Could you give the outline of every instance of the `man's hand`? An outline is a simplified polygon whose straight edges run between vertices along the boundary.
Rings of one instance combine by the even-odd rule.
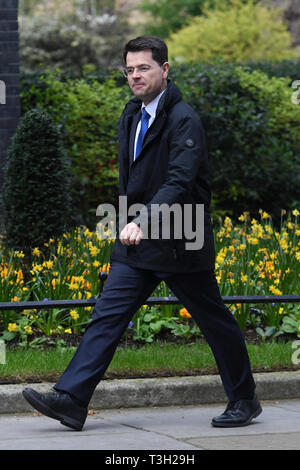
[[[133,244],[138,245],[143,237],[143,233],[141,229],[136,223],[132,222],[131,222],[125,226],[121,232],[120,236],[120,240],[123,245],[128,245],[126,246],[133,245]]]

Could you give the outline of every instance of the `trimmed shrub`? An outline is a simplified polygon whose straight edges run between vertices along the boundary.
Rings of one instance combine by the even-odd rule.
[[[190,61],[211,61],[215,58],[222,58],[229,62],[244,62],[250,60],[274,60],[278,61],[295,57],[299,57],[299,53],[292,47],[292,38],[283,19],[283,14],[281,9],[263,6],[253,0],[249,0],[246,4],[241,0],[231,0],[230,5],[219,3],[215,10],[205,8],[203,16],[194,17],[187,26],[170,36],[168,43],[170,56]]]
[[[68,191],[69,184],[67,163],[65,154],[60,144],[60,137],[57,128],[47,113],[41,109],[33,109],[24,115],[10,144],[7,164],[5,170],[5,178],[3,188],[3,202],[5,213],[5,244],[17,250],[21,250],[28,255],[33,247],[41,247],[52,237],[57,237],[63,234],[70,224],[70,201]]]

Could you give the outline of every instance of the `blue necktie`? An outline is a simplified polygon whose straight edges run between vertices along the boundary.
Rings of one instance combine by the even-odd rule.
[[[137,142],[136,149],[135,159],[138,157],[142,149],[144,137],[147,131],[149,122],[150,115],[148,113],[144,107],[142,113],[141,126]]]

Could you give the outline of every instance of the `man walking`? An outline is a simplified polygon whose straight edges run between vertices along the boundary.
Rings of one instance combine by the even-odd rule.
[[[93,311],[92,319],[71,362],[54,387],[55,392],[51,394],[40,394],[28,387],[23,391],[24,397],[40,412],[74,429],[82,430],[87,414],[87,408],[94,391],[109,365],[117,346],[133,315],[146,300],[162,279],[188,310],[202,331],[213,352],[229,402],[224,413],[212,419],[212,425],[220,427],[245,426],[261,413],[261,407],[255,393],[255,386],[244,339],[239,327],[232,314],[222,301],[214,272],[215,253],[212,227],[209,212],[210,192],[208,160],[204,133],[199,117],[191,107],[182,100],[182,94],[176,85],[168,79],[169,67],[167,46],[160,38],[149,36],[144,36],[129,41],[124,48],[125,75],[135,97],[127,104],[121,116],[119,130],[120,194],[127,197],[127,205],[142,204],[140,213],[134,216],[120,229],[111,258],[111,268],[102,294]],[[156,209],[163,203],[170,208],[175,204],[184,210],[187,205],[190,209],[188,222],[195,232],[199,223],[197,216],[197,208],[200,204],[205,210],[200,224],[204,235],[204,243],[188,249],[185,233],[179,238],[175,236],[177,219],[170,222],[170,238],[162,237],[163,216],[158,221],[158,236],[150,238],[148,231]]]

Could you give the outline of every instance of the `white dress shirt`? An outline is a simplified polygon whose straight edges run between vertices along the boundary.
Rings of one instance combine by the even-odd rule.
[[[149,128],[152,124],[156,116],[157,107],[160,99],[163,94],[165,91],[164,89],[156,98],[147,105],[145,106],[144,102],[141,109],[142,111],[144,107],[150,116],[148,127]],[[134,150],[134,161],[136,157],[136,148],[138,137],[140,131],[141,125],[141,120],[140,120],[137,126],[135,137]]]

